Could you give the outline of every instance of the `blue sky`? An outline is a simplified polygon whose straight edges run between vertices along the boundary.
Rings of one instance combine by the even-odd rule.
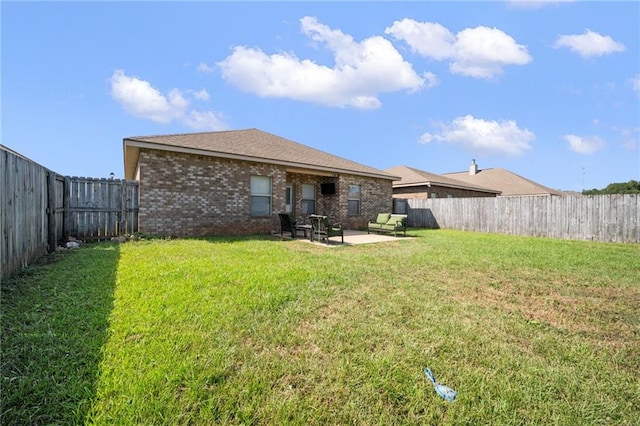
[[[640,2],[632,2],[208,2],[1,2],[2,68],[2,144],[63,175],[96,177],[123,176],[122,141],[124,137],[220,130],[257,128],[380,169],[404,165],[435,173],[464,171],[475,158],[480,168],[504,168],[555,189],[579,191],[640,178]]]

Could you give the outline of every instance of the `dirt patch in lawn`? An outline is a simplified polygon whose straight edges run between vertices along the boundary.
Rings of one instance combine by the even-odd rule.
[[[551,275],[533,277],[533,273],[520,273],[522,280],[512,277],[494,277],[487,281],[487,277],[477,277],[478,283],[466,292],[455,292],[454,299],[521,315],[528,322],[543,324],[572,333],[583,335],[607,346],[622,347],[637,339],[640,323],[640,315],[635,307],[640,306],[640,292],[635,288],[581,286],[569,283],[564,278]],[[484,278],[485,284],[481,283]]]

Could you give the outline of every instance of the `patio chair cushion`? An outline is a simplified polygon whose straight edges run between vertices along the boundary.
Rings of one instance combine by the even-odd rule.
[[[404,216],[396,215],[391,215],[386,223],[386,225],[390,225],[394,226],[398,223],[400,223],[401,224],[404,220]]]
[[[389,213],[380,213],[377,215],[376,222],[374,223],[383,224],[384,224],[388,222],[391,216],[391,214]]]

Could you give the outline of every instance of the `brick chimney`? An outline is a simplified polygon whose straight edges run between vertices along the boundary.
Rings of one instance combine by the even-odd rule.
[[[472,159],[471,165],[469,167],[469,175],[476,175],[478,171],[478,167],[476,163],[475,159]]]

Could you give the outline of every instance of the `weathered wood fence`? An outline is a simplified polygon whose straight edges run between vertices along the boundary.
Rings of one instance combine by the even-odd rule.
[[[59,243],[67,241],[71,237],[81,240],[100,240],[137,231],[138,217],[138,182],[110,179],[101,179],[61,176],[0,144],[0,229],[2,233],[0,243],[0,278],[6,277],[46,253],[55,250]]]
[[[611,195],[541,196],[470,198],[410,199],[394,202],[395,212],[407,214],[408,227],[444,228],[516,235],[608,242],[640,243],[640,194],[612,194]]]
[[[98,179],[78,177],[65,177],[61,189],[63,204],[62,210],[64,214],[63,227],[63,238],[70,236],[83,240],[101,240],[120,235],[129,235],[137,231],[138,217],[138,182],[112,179]]]

